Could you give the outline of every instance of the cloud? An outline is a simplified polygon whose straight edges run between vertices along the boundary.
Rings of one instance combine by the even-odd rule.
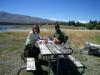
[[[52,20],[56,21],[56,19],[54,18],[49,19]]]
[[[79,21],[79,22],[84,23],[88,23],[88,21],[81,21],[83,20]]]

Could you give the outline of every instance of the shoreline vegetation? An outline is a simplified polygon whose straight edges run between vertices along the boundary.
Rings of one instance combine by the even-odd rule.
[[[26,39],[28,35],[29,32],[31,29],[31,25],[30,27],[26,28],[28,27],[24,28],[29,30],[29,31],[20,31],[21,32],[15,31],[18,29],[20,30],[20,28],[18,28],[12,30],[8,32],[0,32],[0,68],[1,66],[0,71],[0,75],[16,75],[17,71],[21,68],[21,66],[25,65],[22,60],[20,56],[23,51],[23,50],[25,46]],[[70,41],[73,48],[84,48],[85,43],[86,41],[98,44],[100,44],[100,31],[98,30],[84,30],[80,29],[80,30],[67,29],[63,27],[61,27],[61,30],[65,32],[69,37],[69,41]],[[84,55],[82,55],[77,52],[78,53],[72,55],[76,57],[75,58],[82,62],[86,67],[88,67],[83,75],[99,75],[100,73],[100,57],[92,56],[92,55],[90,56],[86,54]],[[40,25],[41,32],[40,35],[44,37],[48,37],[48,36],[53,34],[54,30],[53,26],[47,27],[49,26],[45,27],[41,27]],[[22,29],[24,29],[23,27]]]

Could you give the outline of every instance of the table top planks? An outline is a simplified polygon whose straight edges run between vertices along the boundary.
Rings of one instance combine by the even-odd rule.
[[[64,54],[66,54],[68,51],[68,49],[66,49],[60,45],[55,45],[56,48]]]
[[[61,46],[62,45],[57,45],[53,43],[38,43],[40,50],[41,54],[44,55],[61,55],[66,54],[66,56],[69,52],[69,49],[67,49]]]
[[[48,48],[47,48],[45,44],[39,44],[41,54],[44,55],[48,55],[52,54]]]
[[[55,55],[56,54],[58,55],[61,54],[63,53],[57,49],[54,45],[50,43],[51,44],[46,44],[46,45],[51,52],[51,53]]]

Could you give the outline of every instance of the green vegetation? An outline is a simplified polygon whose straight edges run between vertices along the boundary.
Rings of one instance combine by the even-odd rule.
[[[95,29],[100,30],[100,21],[95,20],[93,21],[89,20],[91,21],[87,23],[83,23],[76,21],[78,22],[73,21],[63,22],[57,22],[62,25],[69,26],[80,27],[84,27],[85,29],[89,29],[90,30]]]

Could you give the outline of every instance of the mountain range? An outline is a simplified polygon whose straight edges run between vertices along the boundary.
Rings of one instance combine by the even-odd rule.
[[[0,24],[42,24],[51,23],[55,23],[55,21],[53,20],[45,19],[37,17],[27,16],[26,15],[14,14],[6,12],[0,11]]]

